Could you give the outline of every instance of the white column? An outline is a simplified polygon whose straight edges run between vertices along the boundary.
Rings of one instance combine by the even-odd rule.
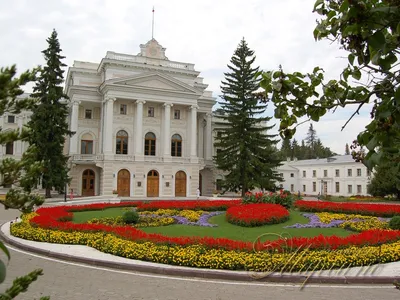
[[[70,137],[69,150],[69,155],[76,154],[78,153],[78,131],[77,133],[78,127],[78,121],[79,107],[80,101],[72,101],[71,117],[70,130],[75,133]]]
[[[21,155],[22,153],[22,142],[23,141],[19,140],[13,143],[15,143],[15,154],[17,155]],[[20,133],[22,132],[23,122],[23,116],[21,115],[17,115],[19,116],[16,116],[18,127]]]
[[[139,101],[136,101],[137,106],[136,109],[136,127],[135,142],[136,148],[135,154],[138,155],[143,155],[144,151],[143,144],[143,106],[146,102],[142,100],[137,100]]]
[[[113,144],[114,144],[113,137],[113,112],[114,102],[116,98],[107,97],[106,99],[105,97],[105,121],[106,119],[105,125],[103,139],[104,137],[103,144],[103,148],[104,154],[112,154]]]
[[[162,106],[164,106],[164,123],[163,130],[164,148],[163,153],[164,153],[163,157],[167,157],[171,156],[171,135],[170,125],[171,123],[171,108],[173,104],[166,103]]]
[[[196,157],[197,155],[197,147],[196,143],[197,139],[197,112],[198,106],[192,106],[190,107],[191,111],[191,139],[190,156],[192,157]]]
[[[198,129],[199,133],[198,142],[198,150],[197,148],[199,158],[203,158],[205,157],[204,146],[205,148],[204,131],[204,125],[205,121],[203,118],[199,118],[198,123]]]
[[[213,148],[212,137],[212,115],[211,113],[207,113],[206,116],[206,157],[205,155],[206,160],[212,160],[212,152]]]

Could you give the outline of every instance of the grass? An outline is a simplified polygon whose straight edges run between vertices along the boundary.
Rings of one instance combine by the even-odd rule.
[[[326,236],[334,235],[341,236],[346,236],[352,234],[352,232],[339,228],[304,228],[300,229],[292,228],[282,228],[297,223],[308,224],[308,219],[302,216],[300,212],[291,209],[289,220],[283,223],[271,225],[267,225],[258,227],[242,227],[228,223],[225,219],[225,214],[220,215],[210,218],[208,222],[219,225],[216,227],[208,227],[181,225],[175,225],[141,228],[144,232],[151,233],[159,233],[168,236],[193,236],[223,238],[246,241],[255,241],[259,236],[264,235],[260,240],[273,240],[284,234],[286,238],[289,235],[293,237],[312,237],[322,234]],[[111,208],[100,211],[95,211],[75,212],[73,222],[78,223],[83,223],[93,218],[112,217],[122,215],[124,211],[123,208]]]
[[[354,202],[363,203],[373,202],[380,203],[396,203],[396,201],[399,202],[399,199],[392,198],[392,199],[387,198],[381,199],[383,198],[375,198],[363,200],[357,199],[350,199],[350,197],[342,197],[332,196],[328,199],[326,200],[322,199],[323,201],[338,202],[347,202],[356,203]]]

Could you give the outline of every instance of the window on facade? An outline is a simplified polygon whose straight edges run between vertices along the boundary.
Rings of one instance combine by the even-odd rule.
[[[148,110],[148,117],[154,117],[154,107],[149,107]]]
[[[85,119],[92,119],[92,110],[90,109],[86,109],[85,112]]]
[[[340,177],[340,173],[339,169],[336,169],[335,172],[335,177]]]
[[[290,177],[294,178],[292,177],[294,177],[294,173],[290,173]]]
[[[328,170],[324,170],[324,177],[327,177],[328,175]]]
[[[316,177],[316,170],[313,170],[313,177]]]
[[[348,185],[348,194],[352,194],[352,185]]]
[[[335,184],[335,192],[338,193],[340,192],[340,184],[341,183],[337,182]]]
[[[120,114],[125,115],[127,114],[127,105],[125,104],[121,104],[120,107]]]
[[[81,140],[81,154],[93,154],[93,141],[91,140]]]
[[[361,194],[362,192],[362,186],[361,185],[357,185],[357,194]]]
[[[122,130],[121,130],[117,132],[116,139],[116,154],[128,154],[128,134],[126,131]]]
[[[14,153],[14,143],[12,142],[8,142],[10,143],[6,143],[6,154],[11,155],[15,154]]]
[[[361,174],[361,169],[357,169],[357,176],[359,176],[360,178]]]
[[[316,182],[313,182],[313,192],[316,192]]]
[[[8,115],[8,123],[15,123],[15,116],[13,115]]]
[[[367,176],[371,176],[371,171],[369,170],[367,170]]]
[[[221,191],[222,189],[222,179],[217,179],[216,182],[216,189],[217,191]]]
[[[348,176],[351,177],[352,175],[352,169],[348,169]]]
[[[180,110],[174,110],[174,119],[180,119]]]
[[[306,171],[303,171],[303,177],[306,177]]]
[[[154,133],[150,132],[146,134],[145,139],[145,155],[155,156],[156,150],[156,137]]]
[[[306,192],[306,185],[303,185],[303,192]]]
[[[283,177],[285,175],[282,173],[280,173],[280,176]]]
[[[172,136],[171,143],[171,156],[175,156],[180,157],[182,156],[182,139],[180,135],[178,134],[176,134]],[[218,152],[218,149],[217,150]]]
[[[290,190],[292,191],[290,192],[294,192],[294,184],[291,184]]]

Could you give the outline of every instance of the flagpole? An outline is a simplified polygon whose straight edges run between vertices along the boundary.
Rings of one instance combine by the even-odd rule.
[[[152,40],[154,36],[154,7],[153,5],[152,14]]]

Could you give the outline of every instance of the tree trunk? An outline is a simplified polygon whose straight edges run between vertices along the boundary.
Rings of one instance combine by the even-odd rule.
[[[45,198],[51,198],[51,189],[47,188],[46,189],[45,194]]]

